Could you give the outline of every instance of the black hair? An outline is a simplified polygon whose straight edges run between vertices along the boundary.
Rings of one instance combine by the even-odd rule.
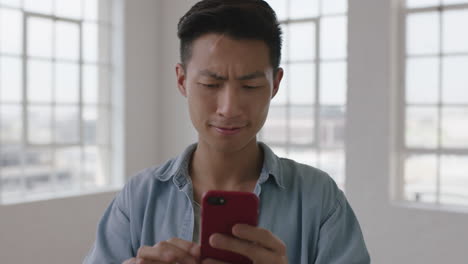
[[[273,9],[263,0],[203,0],[198,2],[179,20],[178,27],[178,36],[180,40],[180,55],[181,63],[185,68],[191,57],[192,45],[195,40],[205,34],[210,33],[214,33],[225,34],[230,37],[236,39],[247,39],[260,40],[265,42],[269,49],[270,62],[273,68],[275,73],[279,66],[281,58],[282,32],[275,13]]]

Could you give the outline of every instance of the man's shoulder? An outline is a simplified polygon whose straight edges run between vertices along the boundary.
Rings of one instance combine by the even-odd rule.
[[[310,165],[298,162],[294,160],[282,157],[278,157],[281,173],[285,175],[285,179],[291,181],[298,181],[310,184],[319,185],[333,185],[334,181],[332,177],[326,172],[320,169]]]
[[[146,168],[138,172],[132,176],[127,184],[134,188],[143,186],[147,186],[154,182],[161,181],[165,182],[165,181],[169,180],[174,168],[175,158],[167,161],[161,164]]]
[[[335,181],[328,173],[318,168],[289,159],[285,158],[279,158],[280,170],[283,175],[283,180],[285,184],[285,187],[296,193],[299,192],[304,199],[309,199],[327,201],[331,206],[340,194],[340,190]]]

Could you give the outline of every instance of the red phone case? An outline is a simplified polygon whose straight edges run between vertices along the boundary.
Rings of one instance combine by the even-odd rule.
[[[259,202],[258,198],[254,193],[246,192],[216,191],[209,191],[204,194],[202,199],[201,222],[201,259],[211,258],[235,264],[251,264],[252,262],[247,258],[241,255],[231,252],[212,248],[209,244],[209,237],[214,233],[219,233],[232,235],[232,227],[236,224],[242,223],[254,226],[258,225],[258,213]],[[209,201],[214,197],[222,197],[225,202],[221,205],[215,205]]]

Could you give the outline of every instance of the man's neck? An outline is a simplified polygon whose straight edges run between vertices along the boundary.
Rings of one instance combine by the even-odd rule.
[[[203,192],[210,189],[246,191],[252,191],[260,174],[263,163],[263,151],[255,140],[241,150],[234,152],[224,152],[215,150],[205,143],[200,140],[192,158],[190,168],[190,173],[195,189]]]

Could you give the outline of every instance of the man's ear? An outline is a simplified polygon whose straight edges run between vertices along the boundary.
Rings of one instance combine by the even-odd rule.
[[[186,85],[186,75],[185,70],[182,64],[180,63],[179,62],[176,66],[176,70],[177,84],[179,91],[184,97],[187,97]]]
[[[270,98],[274,98],[274,97],[277,93],[279,89],[280,85],[280,83],[283,77],[284,71],[282,68],[278,68],[276,74],[274,75],[273,86],[272,97]]]

